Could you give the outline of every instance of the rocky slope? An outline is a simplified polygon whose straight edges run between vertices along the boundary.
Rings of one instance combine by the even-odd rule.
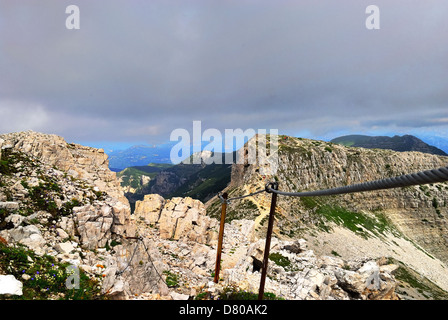
[[[176,289],[169,294],[176,299],[202,298],[212,299],[218,297],[224,300],[228,295],[237,296],[242,293],[255,296],[258,291],[260,279],[260,267],[264,249],[265,239],[260,239],[256,236],[254,220],[234,220],[225,227],[222,261],[221,281],[217,284],[211,282],[214,272],[216,255],[218,220],[206,216],[206,208],[200,201],[189,198],[174,198],[167,200],[158,195],[146,195],[144,200],[137,202],[135,216],[140,232],[157,243],[163,260],[170,268],[168,272],[172,275],[170,285]],[[399,267],[383,259],[377,261],[359,259],[348,261],[329,256],[316,256],[313,250],[308,250],[305,240],[284,241],[274,238],[272,242],[266,289],[270,296],[286,299],[399,299],[395,292],[397,282],[392,274]],[[139,299],[152,298],[160,298],[159,294],[144,293],[138,296]]]
[[[446,267],[448,260],[447,239],[448,229],[448,186],[446,183],[327,197],[305,198],[295,198],[279,196],[274,234],[281,239],[307,238],[315,253],[341,255],[344,259],[363,256],[373,258],[386,255],[404,263],[422,275],[428,277],[445,290],[448,290]],[[268,181],[278,180],[280,189],[286,191],[304,191],[335,187],[435,168],[448,165],[448,157],[414,152],[396,152],[389,150],[370,149],[347,147],[325,142],[281,136],[278,154],[279,160],[279,169],[274,176],[261,176],[259,164],[233,165],[231,185],[226,189],[230,197],[242,195],[262,189]],[[264,193],[238,201],[232,201],[228,208],[229,219],[253,218],[256,223],[255,227],[259,236],[265,235],[271,195]],[[220,201],[215,198],[207,203],[208,214],[215,217],[219,216]]]
[[[256,223],[252,220],[235,220],[226,226],[220,284],[213,284],[212,279],[216,254],[218,221],[206,215],[206,208],[202,202],[188,198],[165,199],[157,195],[148,195],[136,204],[136,209],[133,215],[114,174],[107,167],[107,158],[101,150],[66,143],[61,137],[32,132],[0,135],[0,296],[21,295],[26,299],[95,299],[99,298],[128,299],[179,299],[204,298],[209,299],[233,297],[244,289],[257,291],[260,275],[259,264],[263,249],[264,239],[257,236]],[[398,297],[395,292],[397,283],[393,275],[397,266],[384,259],[354,259],[350,261],[328,256],[322,256],[307,248],[304,240],[295,239],[291,240],[274,239],[266,289],[273,296],[292,299],[394,299]]]
[[[117,263],[124,259],[119,256],[112,256],[106,250],[126,237],[135,235],[135,228],[131,220],[129,204],[122,192],[114,173],[108,169],[107,156],[100,150],[67,143],[62,137],[32,132],[20,132],[0,136],[1,161],[0,172],[0,235],[3,245],[7,245],[9,249],[3,248],[2,261],[0,265],[1,273],[9,272],[18,272],[18,268],[23,268],[23,272],[37,268],[36,260],[42,261],[39,268],[47,266],[50,260],[52,265],[61,267],[65,264],[71,264],[83,270],[89,275],[97,275],[94,266],[104,259],[111,259]],[[11,259],[9,269],[5,271],[5,260],[28,255],[28,260],[15,264]],[[113,248],[123,254],[131,249],[124,244]],[[23,273],[23,280],[38,280],[27,273]],[[25,287],[31,290],[33,282],[29,281]],[[104,283],[110,282],[108,276],[104,273]],[[34,272],[44,272],[40,269]],[[22,267],[24,262],[27,268]]]

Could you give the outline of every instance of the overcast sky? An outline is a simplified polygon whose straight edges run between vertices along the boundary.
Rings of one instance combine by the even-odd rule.
[[[232,129],[278,129],[280,133],[313,138],[330,138],[349,133],[380,134],[431,134],[448,137],[448,0],[318,0],[180,0],[176,1],[162,0],[69,0],[0,0],[0,133],[31,129],[61,135],[69,141],[84,142],[160,143],[169,140],[172,129],[183,128],[192,131],[192,120],[201,120],[203,128]],[[376,4],[380,10],[380,30],[368,30],[365,26],[366,6]],[[67,30],[65,8],[73,3],[80,8],[80,30]]]

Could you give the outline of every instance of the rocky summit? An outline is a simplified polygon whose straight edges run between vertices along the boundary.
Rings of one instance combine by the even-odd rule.
[[[359,258],[374,259],[384,256],[400,265],[398,272],[402,297],[422,299],[444,298],[448,289],[447,272],[448,253],[447,249],[448,219],[448,184],[444,182],[418,186],[332,196],[302,197],[278,196],[274,226],[274,234],[281,239],[303,238],[308,240],[308,245],[319,255],[330,255],[350,260]],[[261,168],[269,159],[252,164],[248,163],[233,165],[231,183],[225,190],[232,198],[264,189],[267,182],[278,181],[280,191],[290,192],[320,190],[387,178],[447,166],[448,157],[418,152],[399,152],[388,150],[347,147],[323,141],[280,136],[278,152],[268,157],[278,157],[278,170],[271,176],[261,174]],[[260,193],[237,201],[231,201],[228,207],[229,219],[254,219],[256,234],[261,237],[266,234],[271,195],[267,193]],[[220,200],[216,197],[206,203],[209,216],[218,217],[220,213]],[[408,289],[418,283],[422,285],[411,293]],[[247,154],[247,145],[238,152]]]
[[[69,143],[57,136],[29,131],[0,135],[0,297],[31,299],[160,299],[168,300],[193,299],[234,299],[257,296],[265,241],[263,226],[269,202],[268,193],[245,202],[230,205],[225,229],[221,267],[218,284],[213,282],[217,249],[219,222],[214,212],[221,208],[214,198],[206,204],[189,197],[174,197],[168,200],[157,194],[146,194],[141,202],[137,200],[133,214],[114,173],[109,170],[107,157],[102,150]],[[295,211],[280,200],[279,212],[285,219],[277,220],[274,236],[272,240],[265,294],[268,299],[363,299],[399,299],[428,297],[430,289],[443,299],[445,291],[421,279],[424,289],[412,282],[416,270],[426,277],[437,280],[435,265],[443,262],[434,257],[430,267],[427,250],[411,243],[413,238],[405,238],[391,228],[359,230],[363,221],[358,222],[357,229],[351,230],[335,222],[319,220],[313,216],[313,210],[324,215],[322,199],[315,203],[298,204],[303,222],[315,218],[316,225],[327,229],[312,228],[301,234],[287,223],[293,220]],[[264,182],[263,177],[256,175],[256,167],[234,166],[230,191],[235,194],[255,189]],[[335,165],[333,172],[345,172],[354,181],[361,178],[357,174],[358,163],[350,162],[345,164],[346,170]],[[433,196],[438,202],[441,215],[445,215],[442,194],[436,193],[438,186],[428,188],[430,208]],[[413,265],[405,250],[428,265],[426,274]],[[332,162],[343,154],[343,147],[337,146],[321,161]],[[305,149],[289,157],[303,156],[317,159],[318,151]],[[304,161],[305,168],[290,166],[299,172],[315,170]],[[369,255],[361,251],[363,243],[367,252],[371,245],[380,248]],[[382,202],[376,202],[382,209],[391,204],[386,196]],[[315,187],[321,182],[310,178],[307,186]],[[438,164],[441,158],[431,158],[434,163],[422,162],[426,165]],[[365,210],[372,209],[373,202],[365,201]],[[417,200],[411,208],[426,207]],[[285,167],[281,167],[280,177],[286,179]],[[394,173],[406,168],[399,166],[391,168]],[[397,209],[405,205],[396,200]],[[386,248],[384,240],[394,246]]]

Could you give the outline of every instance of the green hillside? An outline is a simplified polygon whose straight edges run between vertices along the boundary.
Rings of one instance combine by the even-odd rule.
[[[224,189],[230,181],[231,171],[231,165],[210,164],[202,168],[188,177],[184,184],[168,196],[168,197],[181,196],[183,197],[188,196],[205,202],[214,195]]]
[[[142,176],[146,176],[152,179],[161,171],[169,168],[173,166],[170,164],[159,164],[151,163],[146,166],[139,166],[129,167],[117,173],[117,178],[121,179],[121,187],[127,187],[129,186],[135,189],[140,189],[143,187],[141,183],[142,179],[141,178]]]

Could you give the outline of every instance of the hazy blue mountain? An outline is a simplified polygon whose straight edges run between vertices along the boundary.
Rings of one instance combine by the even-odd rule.
[[[400,136],[396,135],[392,137],[384,136],[349,135],[333,139],[329,142],[340,144],[347,146],[369,148],[388,149],[401,152],[406,151],[416,151],[438,155],[448,156],[448,154],[442,150],[426,143],[414,136],[410,135],[406,135]]]
[[[438,148],[442,150],[446,153],[448,153],[448,139],[436,136],[419,136],[419,138],[425,142]]]
[[[109,158],[109,167],[115,171],[120,171],[124,169],[129,167],[142,166],[146,166],[151,163],[171,163],[170,158],[170,153],[172,146],[176,144],[174,143],[161,144],[156,146],[142,145],[136,145],[124,150],[120,150],[116,151],[108,152]]]
[[[179,143],[179,141],[174,141],[166,143],[152,146],[148,145],[136,145],[123,150],[105,151],[109,157],[109,168],[113,171],[119,172],[128,167],[142,166],[146,166],[151,163],[172,164],[170,157],[171,149]],[[201,150],[205,150],[210,143],[207,141],[201,141]],[[184,159],[189,157],[193,153],[193,149],[192,145],[189,145],[189,153]],[[221,150],[224,150],[225,145],[224,142]],[[220,153],[220,150],[215,150],[215,152]]]

